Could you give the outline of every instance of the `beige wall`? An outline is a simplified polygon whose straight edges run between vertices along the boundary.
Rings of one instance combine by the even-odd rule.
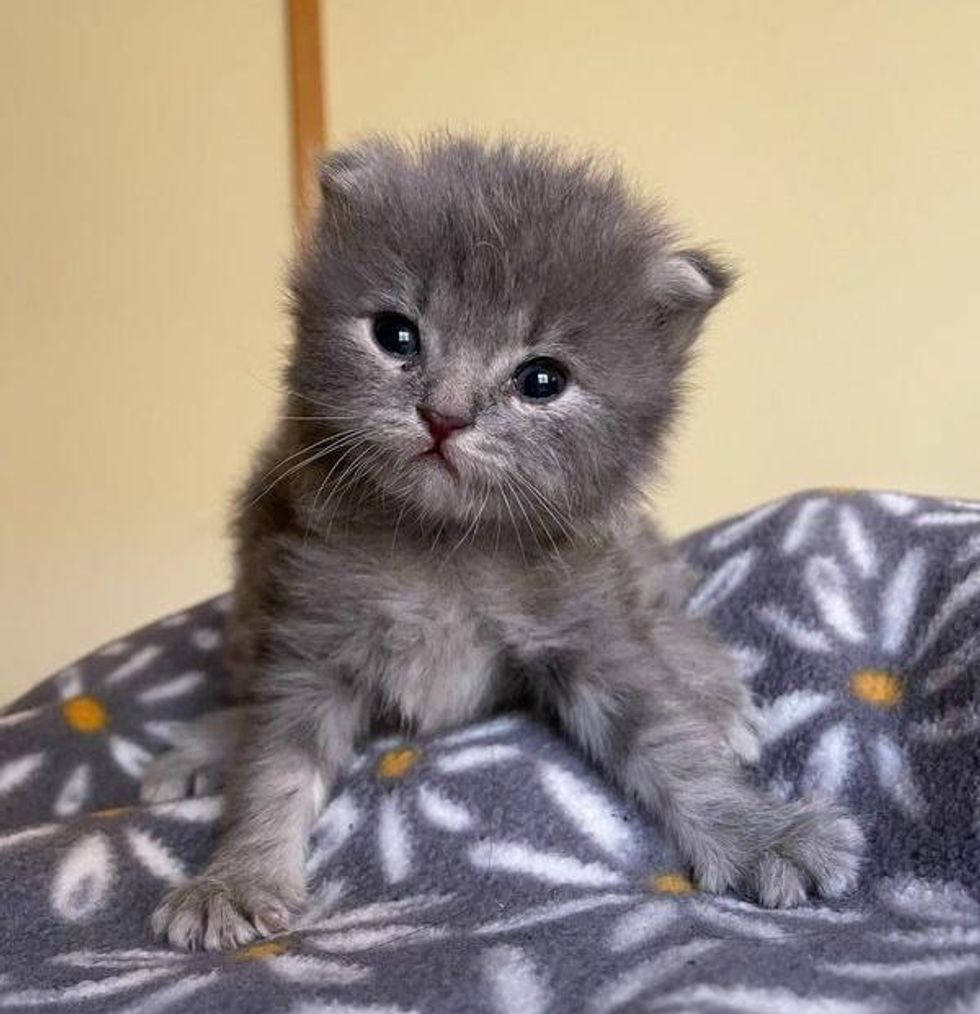
[[[974,296],[980,217],[980,60],[980,5],[972,0],[826,0],[819,4],[780,0],[325,0],[332,131],[338,142],[375,128],[410,131],[442,124],[545,133],[615,151],[644,185],[666,195],[692,235],[729,251],[743,269],[743,286],[719,314],[706,342],[695,395],[662,504],[667,525],[676,532],[796,487],[828,484],[887,486],[980,496],[977,379],[980,374],[980,302]],[[291,242],[283,22],[279,0],[0,0],[0,203],[0,343],[0,431],[4,452],[0,480],[0,701],[102,640],[224,585],[226,548],[221,539],[227,495],[271,412],[277,351],[286,333],[279,286]]]
[[[445,125],[546,133],[612,150],[646,187],[667,197],[692,235],[729,251],[743,271],[742,287],[719,313],[704,346],[698,382],[662,504],[664,521],[676,533],[793,488],[827,484],[892,487],[980,496],[980,300],[976,299],[980,234],[980,4],[973,0],[609,0],[330,0],[327,36],[335,139],[342,141],[370,128],[398,131]]]
[[[226,582],[225,546],[221,542],[227,496],[270,410],[277,349],[285,334],[279,281],[291,241],[284,27],[278,0],[0,0],[0,341],[3,353],[0,371],[0,703],[87,649],[139,623],[221,588]]]

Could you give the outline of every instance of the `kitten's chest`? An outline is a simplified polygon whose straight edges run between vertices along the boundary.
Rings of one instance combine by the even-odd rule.
[[[460,724],[488,711],[493,707],[503,669],[503,647],[484,617],[469,598],[453,588],[428,586],[414,589],[403,601],[389,632],[388,663],[378,686],[382,708],[423,733]]]

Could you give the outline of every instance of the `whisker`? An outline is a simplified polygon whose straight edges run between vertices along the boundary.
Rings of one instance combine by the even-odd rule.
[[[444,559],[443,564],[447,562],[460,547],[464,544],[471,534],[475,535],[478,524],[489,498],[491,490],[488,485],[486,491],[478,509],[475,514],[470,524],[466,529],[463,534]]]
[[[317,514],[317,506],[319,499],[334,473],[341,463],[352,453],[356,452],[366,441],[361,439],[352,442],[345,448],[343,452],[333,464],[319,485],[314,498],[304,535],[304,545],[308,539]],[[332,494],[328,494],[327,503],[328,503]]]
[[[322,422],[345,421],[361,418],[360,416],[350,415],[281,415],[279,418],[290,421],[311,421]]]
[[[517,473],[513,473],[512,477],[521,483],[528,493],[534,497],[549,517],[554,521],[563,537],[569,542],[574,542],[575,536],[574,531],[559,514],[556,509],[550,504],[544,495],[528,478]]]
[[[264,481],[280,468],[301,455],[320,446],[339,439],[347,435],[357,431],[351,430],[343,430],[337,433],[327,435],[309,444],[279,461],[266,472],[261,481]]]
[[[323,408],[332,409],[335,407],[327,402],[322,401],[302,392],[286,387],[285,392],[286,394],[294,396]]]
[[[429,548],[429,555],[433,555],[440,538],[445,527],[446,521],[445,517],[443,517]]]
[[[297,463],[281,474],[245,505],[247,509],[252,507],[284,479],[321,458],[342,443],[339,436],[335,443],[327,443],[307,458]],[[346,435],[343,440],[356,439],[356,435]],[[310,449],[305,447],[304,451]]]
[[[527,560],[519,529],[503,485],[499,489],[499,490],[510,518],[512,527],[517,538],[522,560],[526,569],[527,566]]]
[[[531,534],[540,548],[540,540],[533,524],[525,508],[525,500],[521,493],[520,489],[517,485],[512,483],[510,487],[515,496],[518,507],[527,523],[528,529]],[[557,553],[557,549],[552,538],[552,544]]]
[[[390,560],[393,560],[394,558],[398,535],[401,523],[405,514],[409,507],[410,502],[406,499],[397,517],[393,532],[389,555]]]
[[[352,479],[351,486],[360,483],[360,493],[352,505],[352,514],[364,502],[376,499],[384,512],[386,505],[386,492],[383,484],[379,481],[382,475],[381,462],[384,457],[383,453],[380,449],[376,449],[376,453],[367,457],[356,476]]]
[[[360,484],[360,492],[347,514],[345,533],[349,532],[350,523],[360,505],[376,496],[383,502],[384,492],[383,488],[377,479],[381,475],[379,464],[386,459],[384,453],[381,449],[375,448],[373,453],[366,456],[365,460],[360,464],[344,490],[344,495],[353,487]]]
[[[324,503],[321,513],[323,513],[333,500],[334,506],[329,519],[325,537],[329,539],[337,513],[343,501],[343,497],[359,476],[359,467],[369,455],[379,453],[377,449],[368,445],[354,460],[350,462],[338,478]]]

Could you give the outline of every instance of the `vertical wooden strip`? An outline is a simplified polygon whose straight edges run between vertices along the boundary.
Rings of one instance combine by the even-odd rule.
[[[293,191],[295,224],[300,233],[304,233],[310,222],[318,201],[315,158],[325,147],[325,126],[320,37],[320,0],[288,0],[288,26],[291,86],[293,154]]]

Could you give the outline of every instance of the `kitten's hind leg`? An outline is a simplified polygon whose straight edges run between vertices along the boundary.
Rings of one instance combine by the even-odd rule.
[[[249,709],[243,706],[215,711],[179,726],[175,732],[172,748],[154,758],[148,765],[141,778],[140,802],[152,804],[219,792],[223,783],[225,771],[233,754],[243,725],[247,720]]]

